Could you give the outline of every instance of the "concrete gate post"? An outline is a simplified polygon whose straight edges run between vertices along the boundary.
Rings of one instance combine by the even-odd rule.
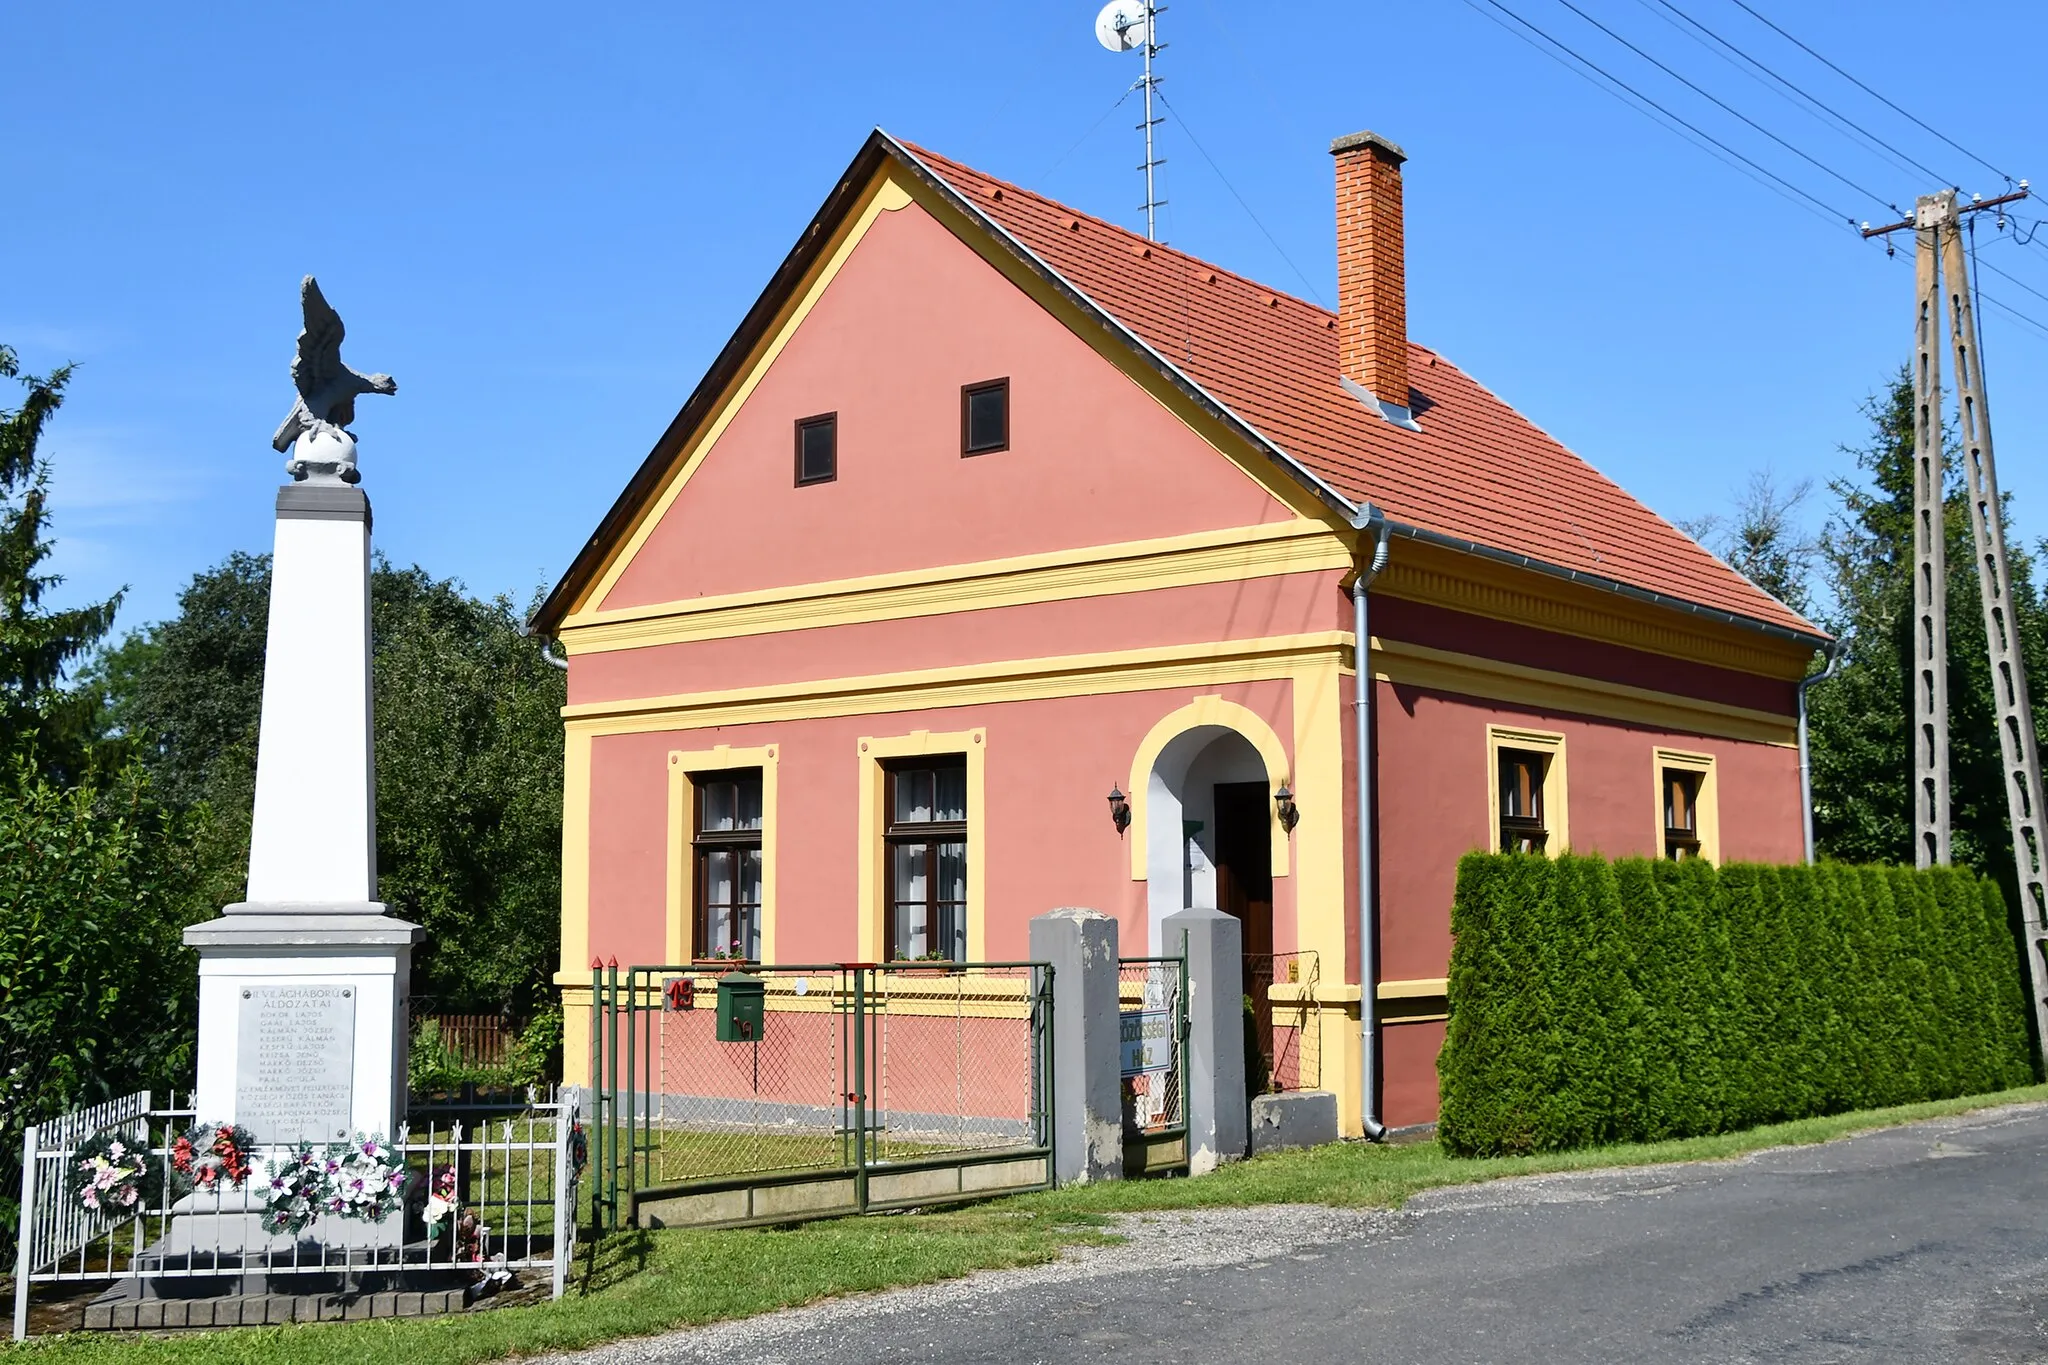
[[[1029,924],[1029,957],[1052,965],[1054,1012],[1052,1033],[1054,1174],[1061,1185],[1123,1177],[1122,1121],[1120,1092],[1119,953],[1117,921],[1094,910],[1068,907],[1034,917]]]
[[[1185,943],[1188,975],[1188,1035],[1183,1063],[1184,1109],[1188,1125],[1190,1175],[1200,1175],[1245,1156],[1249,1128],[1245,1071],[1241,923],[1235,917],[1211,908],[1190,908],[1163,918],[1161,948],[1168,955],[1179,953]]]

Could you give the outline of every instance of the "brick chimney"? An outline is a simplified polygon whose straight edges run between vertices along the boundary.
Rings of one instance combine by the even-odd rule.
[[[1335,160],[1340,369],[1346,387],[1362,398],[1369,395],[1389,419],[1409,426],[1409,364],[1406,321],[1403,207],[1401,167],[1406,158],[1399,146],[1373,132],[1360,132],[1333,140],[1330,150]]]

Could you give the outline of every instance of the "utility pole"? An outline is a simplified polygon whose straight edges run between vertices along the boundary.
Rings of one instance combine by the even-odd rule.
[[[1967,494],[2020,900],[2036,1035],[2048,1049],[2048,843],[2044,843],[2042,766],[2016,619],[2011,611],[2011,582],[1993,452],[1991,425],[1961,227],[1962,216],[2029,196],[2025,181],[2015,194],[1961,206],[1952,190],[1918,199],[1913,220],[1864,230],[1866,238],[1913,226],[1917,240],[1915,547],[1915,722],[1933,726],[1938,698],[1940,723],[1915,737],[1916,862],[1948,862],[1946,689],[1925,687],[1924,678],[1942,679],[1946,663],[1943,567],[1938,332],[1944,274]]]
[[[1953,190],[1920,199],[1915,207],[1916,273],[1913,542],[1914,546],[1912,658],[1914,843],[1916,867],[1947,866],[1951,861],[1944,492],[1945,468],[1941,411],[1939,239],[1944,226],[1955,221]]]

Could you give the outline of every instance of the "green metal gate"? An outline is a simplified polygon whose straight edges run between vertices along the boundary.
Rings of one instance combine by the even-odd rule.
[[[593,1217],[601,1231],[626,1226],[727,1226],[776,1223],[932,1204],[1045,1188],[1052,1183],[1051,1074],[1052,971],[1048,964],[923,962],[778,966],[699,961],[694,964],[594,969],[592,1028]]]

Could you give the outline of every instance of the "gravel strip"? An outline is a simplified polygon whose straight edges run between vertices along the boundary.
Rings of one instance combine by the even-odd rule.
[[[1353,1210],[1311,1205],[1261,1206],[1116,1215],[1105,1231],[1125,1238],[1119,1245],[1070,1247],[1058,1260],[1040,1266],[981,1272],[933,1284],[836,1298],[813,1305],[649,1337],[625,1340],[583,1352],[542,1358],[553,1365],[640,1365],[655,1361],[715,1359],[776,1359],[773,1347],[795,1347],[800,1339],[895,1315],[972,1312],[977,1303],[1026,1288],[1070,1284],[1113,1275],[1207,1268],[1260,1262],[1390,1230],[1403,1216],[1386,1210]]]

